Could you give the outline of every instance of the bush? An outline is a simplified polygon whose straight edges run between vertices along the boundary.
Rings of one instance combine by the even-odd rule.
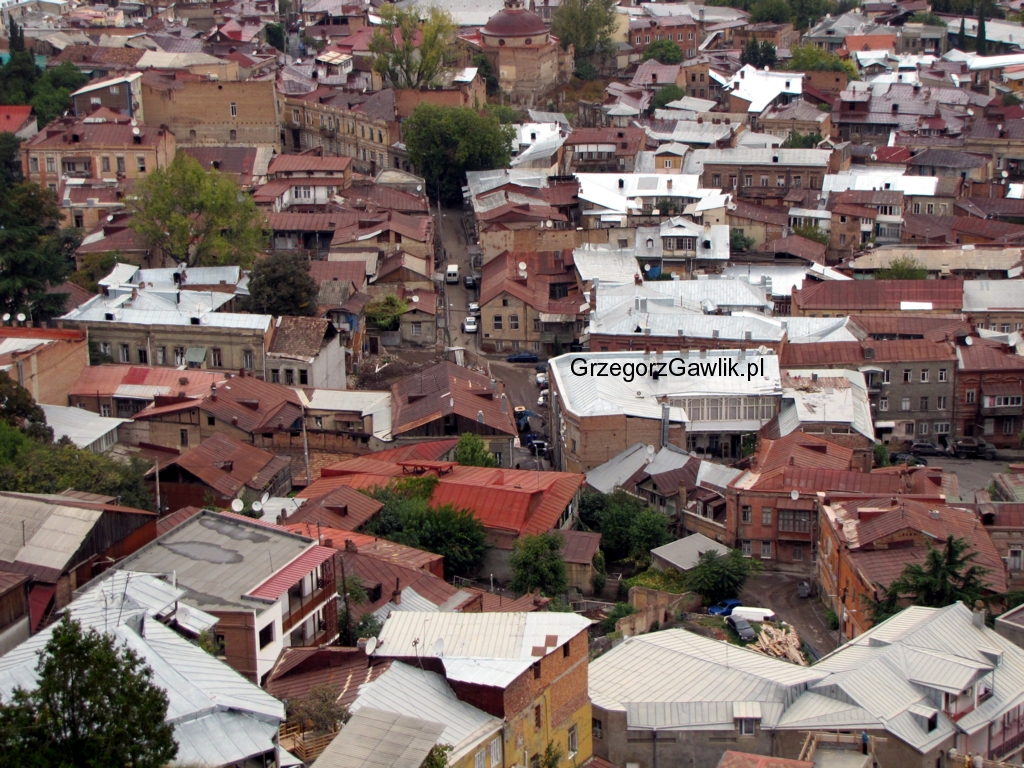
[[[591,582],[595,596],[599,596],[603,592],[606,585],[607,578],[605,574],[600,572],[595,572],[591,580]]]
[[[833,609],[827,607],[826,612],[826,621],[830,630],[835,631],[839,629],[839,620],[837,615]]]
[[[625,602],[617,602],[606,618],[601,621],[600,626],[603,633],[608,634],[615,631],[615,626],[618,620],[622,618],[636,613],[637,609],[631,605]]]
[[[575,76],[584,81],[591,81],[596,79],[601,75],[593,63],[588,60],[577,59],[575,66]]]
[[[684,593],[688,591],[685,574],[671,568],[662,571],[651,568],[630,578],[625,582],[628,587],[640,587],[678,594]]]

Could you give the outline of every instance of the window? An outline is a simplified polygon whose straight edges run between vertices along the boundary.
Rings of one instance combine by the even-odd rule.
[[[741,541],[741,547],[742,553],[744,557],[752,557],[752,542],[748,540]]]
[[[755,719],[738,719],[739,733],[741,735],[755,735]]]
[[[534,318],[532,323],[534,332],[541,332],[541,322],[539,318]]]
[[[207,416],[207,425],[210,426],[215,426],[216,422],[216,420],[215,416]]]
[[[274,641],[274,623],[272,622],[259,631],[259,641],[261,650]]]
[[[912,369],[903,369],[903,383],[912,383]]]
[[[1002,431],[1004,435],[1010,435],[1015,433],[1014,424],[1015,420],[1012,418],[1004,418],[1002,425]]]
[[[933,432],[936,434],[949,434],[950,430],[950,423],[937,423],[934,425]]]
[[[772,523],[772,513],[773,511],[771,507],[762,507],[761,525],[766,526],[770,526]]]
[[[914,426],[913,422],[909,422],[904,425],[904,434],[908,436],[914,435]]]
[[[766,175],[761,175],[760,180],[760,187],[769,187],[769,177]]]
[[[100,415],[106,417],[111,417],[111,409],[110,405],[106,403],[102,403],[100,406]]]
[[[243,350],[243,367],[248,370],[252,370],[254,366],[254,362],[253,353],[251,350]]]
[[[891,370],[886,368],[883,372],[882,381],[883,383],[887,384],[891,382]]]
[[[947,407],[947,396],[938,396],[936,399],[936,408],[939,410],[945,410]]]
[[[771,541],[762,541],[760,546],[761,558],[764,559],[771,559]]]
[[[125,156],[116,156],[116,172],[120,174],[124,174],[126,170]]]
[[[803,549],[803,545],[794,544],[792,547],[792,559],[799,562],[804,560]]]
[[[312,199],[313,195],[312,187],[308,186],[298,186],[294,188],[294,198],[301,200],[307,200]]]
[[[222,352],[220,348],[212,348],[212,363],[213,367],[218,368],[223,367]]]
[[[947,368],[941,368],[938,372],[938,381],[943,382],[947,381]]]
[[[101,171],[106,173],[110,173],[110,156],[101,156]]]
[[[929,379],[929,373],[928,369],[921,369],[920,380],[923,383],[927,383]]]
[[[309,384],[308,371],[307,369],[300,369],[298,373],[299,373],[299,383],[301,386],[305,386]]]
[[[140,365],[148,365],[148,350],[144,347],[138,347],[137,350],[137,355],[138,361]]]
[[[901,406],[900,411],[908,411],[912,408],[910,404],[911,400],[908,396],[901,399]]]
[[[181,347],[175,347],[174,352],[175,366],[180,366],[184,365],[185,359],[185,348]]]
[[[492,326],[493,330],[503,330],[503,321],[501,315],[493,315],[493,322]]]
[[[807,511],[793,510],[779,510],[779,530],[793,532],[810,532],[811,528],[811,512]]]
[[[233,118],[237,116],[237,106],[235,102],[231,102],[230,105],[230,114]]]
[[[840,239],[839,237],[840,244],[841,246],[846,244],[847,238],[848,237],[844,234],[840,234]]]
[[[271,383],[280,383],[280,369],[271,369]]]
[[[491,768],[498,768],[502,762],[502,758],[501,737],[492,740],[490,744],[490,764]]]
[[[510,330],[519,330],[519,319],[517,314],[511,314],[509,317],[509,326]]]
[[[232,128],[229,132],[229,140],[232,141],[236,141],[237,139],[237,131],[233,129]]]
[[[530,768],[540,768],[540,754],[533,756],[530,760]],[[502,43],[505,41],[501,41]]]
[[[137,168],[138,172],[142,173],[146,172],[146,159],[144,155],[136,155],[137,164]]]
[[[929,431],[929,423],[925,422],[921,422],[918,426],[918,433],[921,435],[927,435]]]
[[[748,187],[753,186],[753,179],[752,175],[748,174],[744,176],[744,185]]]
[[[284,370],[285,376],[285,384],[290,386],[294,384],[294,369],[289,368]]]
[[[889,403],[888,398],[883,397],[879,399],[879,411],[889,411]]]
[[[411,325],[411,334],[414,336],[420,336],[422,333],[422,322],[412,322]]]
[[[189,446],[189,434],[187,429],[183,428],[179,430],[180,446],[185,447]]]
[[[928,411],[929,402],[929,398],[926,396],[920,398],[920,405],[919,410],[924,411]]]
[[[130,363],[130,349],[128,344],[120,344],[119,351],[119,358],[120,362],[125,363]]]
[[[32,156],[30,159],[30,171],[33,173],[37,173],[39,170],[39,162],[37,156]]]
[[[45,163],[47,172],[51,173],[55,172],[55,158],[48,156]]]
[[[486,754],[486,750],[481,750],[475,754],[474,759],[474,768],[486,768],[485,764]]]
[[[786,186],[786,179],[784,175],[778,175],[776,178],[776,185],[778,188],[782,188]]]
[[[712,174],[712,186],[716,188],[721,186],[721,174]],[[49,158],[48,163],[49,165]]]
[[[542,710],[541,705],[536,705],[534,708],[534,727],[539,730],[542,726]],[[540,679],[540,664],[537,662],[534,666],[534,679]]]
[[[750,523],[752,519],[752,507],[749,505],[743,505],[741,508],[741,517],[743,523]]]
[[[573,724],[568,730],[567,746],[568,754],[568,758],[571,759],[578,751],[578,739],[577,726]]]
[[[966,391],[966,403],[971,404],[975,403],[976,399],[976,390],[972,389]]]
[[[794,188],[798,189],[802,188],[802,176],[793,176],[793,184]]]

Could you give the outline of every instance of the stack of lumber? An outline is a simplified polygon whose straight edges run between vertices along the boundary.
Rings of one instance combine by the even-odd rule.
[[[777,658],[785,659],[802,666],[807,666],[808,662],[801,650],[801,642],[796,630],[789,626],[777,627],[763,623],[758,634],[757,641],[749,644],[746,648]]]

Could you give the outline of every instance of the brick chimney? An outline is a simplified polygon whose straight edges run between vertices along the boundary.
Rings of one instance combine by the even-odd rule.
[[[354,541],[350,539],[345,539],[345,551],[352,552],[358,552],[358,548],[354,542]]]
[[[396,605],[401,605],[401,592],[399,578],[396,576],[395,589],[392,594],[392,602]]]

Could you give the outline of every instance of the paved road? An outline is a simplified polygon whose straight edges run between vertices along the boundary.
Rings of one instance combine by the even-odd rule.
[[[961,500],[967,503],[974,503],[974,491],[987,489],[992,481],[992,473],[1005,471],[1007,462],[998,460],[990,461],[979,459],[963,459],[928,456],[927,459],[929,466],[940,467],[944,470],[955,473],[958,479]]]
[[[796,629],[802,640],[821,657],[837,646],[837,633],[830,631],[826,623],[824,607],[817,598],[799,598],[798,585],[800,581],[811,581],[810,576],[800,576],[776,572],[765,572],[751,579],[744,588],[740,596],[745,605],[769,608],[777,614],[781,620],[790,624]]]

